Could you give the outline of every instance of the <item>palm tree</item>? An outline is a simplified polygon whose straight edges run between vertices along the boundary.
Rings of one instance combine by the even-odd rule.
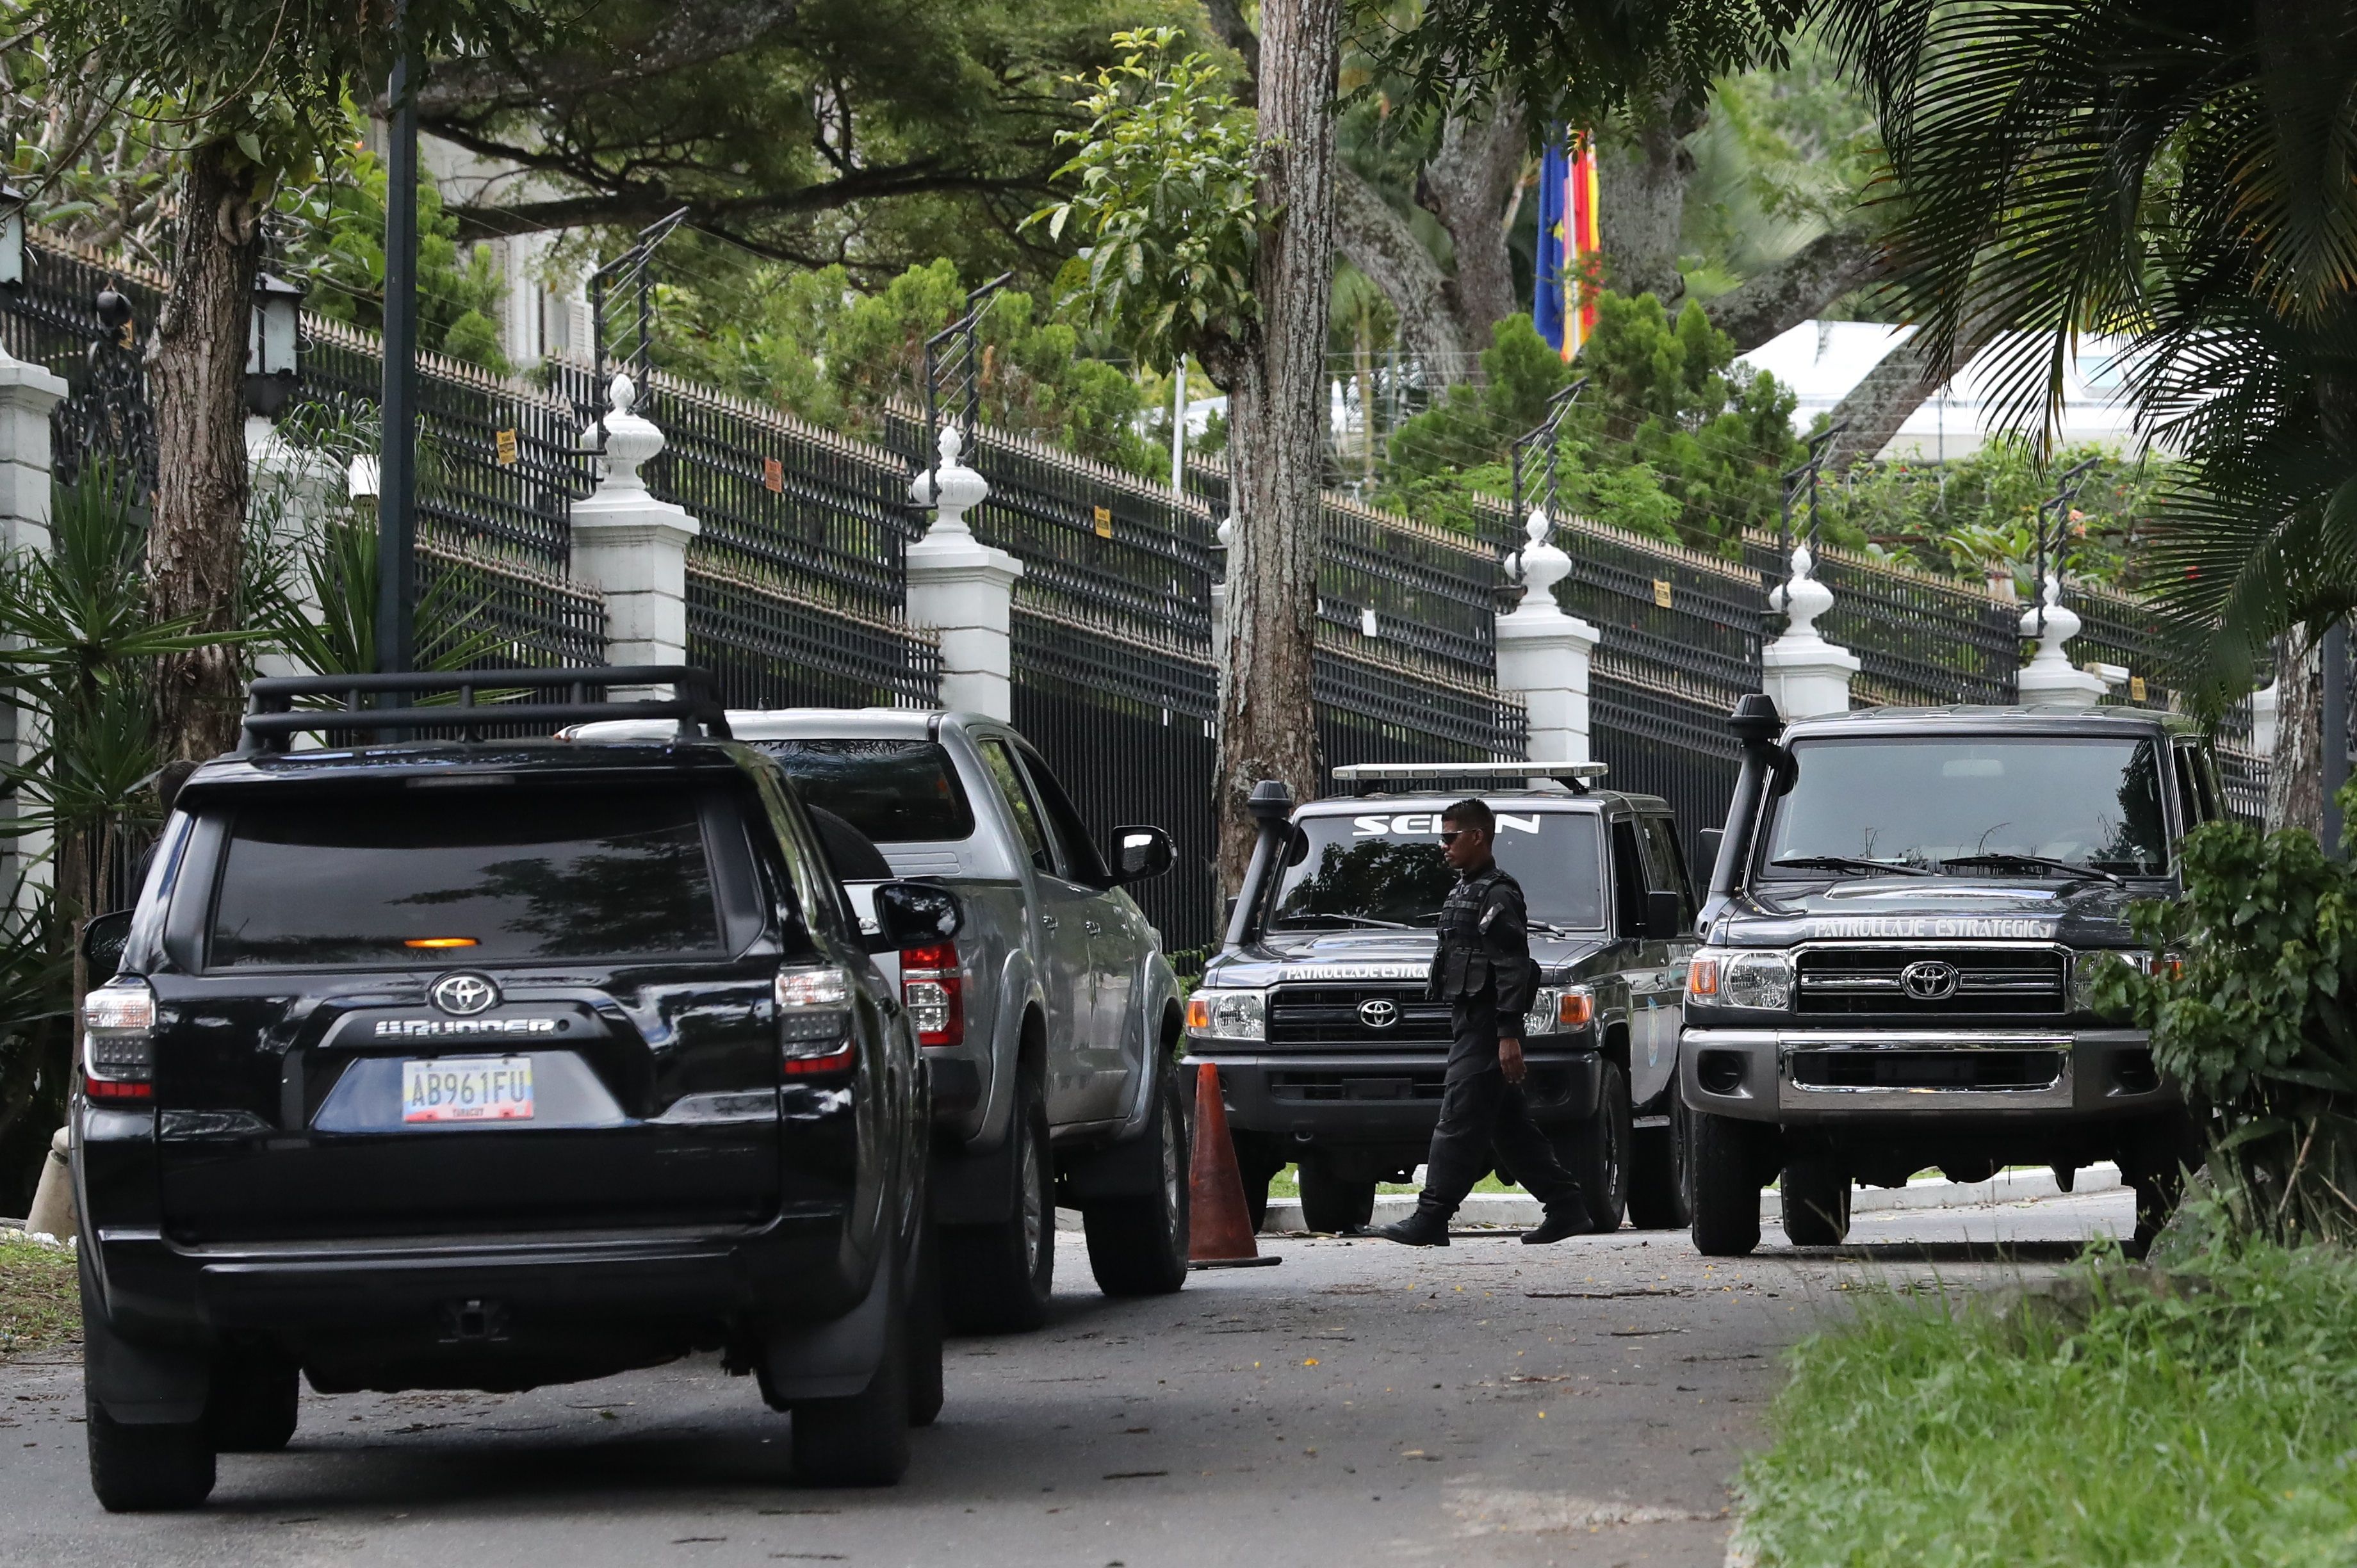
[[[2189,650],[2214,696],[2246,688],[2253,664],[2277,638],[2310,639],[2357,604],[2357,6],[2330,0],[2035,0],[1993,6],[1956,0],[1818,0],[1816,19],[1876,108],[1889,161],[1887,248],[1899,298],[1921,322],[1935,357],[1998,331],[2001,393],[2014,420],[2051,437],[2076,334],[2102,330],[2131,337],[2126,380],[2147,435],[2183,454],[2182,479],[2163,500],[2148,574],[2167,605],[2198,628]]]

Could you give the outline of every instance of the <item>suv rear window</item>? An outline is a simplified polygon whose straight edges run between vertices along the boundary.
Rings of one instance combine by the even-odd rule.
[[[931,741],[843,738],[791,738],[749,742],[773,757],[792,779],[804,803],[843,817],[877,843],[958,842],[972,836],[975,821],[952,760],[943,746]]]
[[[662,957],[714,951],[723,945],[712,870],[695,794],[673,789],[576,790],[507,789],[345,796],[239,809],[233,817],[210,925],[209,961],[213,968],[361,963],[432,966],[552,958]]]

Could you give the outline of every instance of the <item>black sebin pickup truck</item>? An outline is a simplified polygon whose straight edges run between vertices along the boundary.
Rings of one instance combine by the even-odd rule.
[[[866,1485],[896,1480],[908,1461],[907,1425],[931,1421],[941,1402],[938,1300],[926,1232],[927,1083],[914,1039],[791,787],[771,759],[730,739],[701,671],[650,667],[561,671],[572,702],[288,713],[289,703],[385,690],[381,676],[258,682],[242,752],[199,768],[178,799],[135,911],[93,922],[94,978],[71,1125],[84,1303],[88,1435],[94,1490],[109,1508],[193,1507],[211,1489],[215,1453],[283,1447],[296,1427],[298,1373],[322,1392],[422,1388],[523,1390],[716,1350],[791,1417],[795,1465],[807,1478]],[[608,716],[678,719],[673,738],[611,745],[467,739],[285,749],[295,732],[553,724]],[[876,943],[946,940],[961,918],[953,894],[917,883],[880,885]],[[397,677],[401,689],[546,687],[548,671]],[[583,703],[577,687],[678,685],[680,700]]]
[[[2087,989],[2098,963],[2152,961],[2132,947],[2127,905],[2179,894],[2178,843],[2190,827],[2225,813],[2213,758],[2187,721],[2143,709],[1969,708],[1862,711],[1784,724],[1764,694],[1742,698],[1730,723],[1746,752],[1703,916],[1706,940],[1691,965],[1681,1051],[1684,1101],[1691,1114],[1695,1240],[1706,1255],[1742,1255],[1759,1243],[1760,1187],[1777,1179],[1786,1239],[1798,1245],[1838,1243],[1847,1232],[1853,1185],[1900,1186],[1928,1166],[1958,1182],[1981,1182],[2008,1165],[2052,1165],[2066,1191],[2078,1167],[2115,1160],[2138,1197],[2138,1243],[2167,1216],[2195,1144],[2190,1117],[2155,1069],[2146,1036],[2095,1014]]]
[[[1470,793],[1496,811],[1498,862],[1525,890],[1538,993],[1523,1025],[1531,1111],[1582,1187],[1598,1228],[1678,1228],[1687,1223],[1674,1079],[1680,1004],[1695,911],[1673,817],[1662,800],[1596,788],[1602,764],[1426,764],[1338,767],[1334,776],[1369,792],[1294,807],[1283,783],[1263,781],[1251,802],[1263,832],[1223,942],[1189,1001],[1186,1066],[1216,1063],[1253,1220],[1262,1222],[1271,1177],[1296,1162],[1305,1220],[1310,1230],[1340,1232],[1367,1223],[1379,1182],[1406,1180],[1426,1157],[1439,1106],[1450,1031],[1449,1005],[1425,997],[1437,911],[1454,880],[1438,843],[1442,811]]]

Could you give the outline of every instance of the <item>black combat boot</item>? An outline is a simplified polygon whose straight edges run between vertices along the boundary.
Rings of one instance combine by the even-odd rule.
[[[1445,1247],[1449,1244],[1448,1228],[1449,1215],[1440,1208],[1420,1202],[1409,1217],[1388,1225],[1369,1228],[1363,1234],[1412,1246]]]
[[[1592,1228],[1591,1219],[1582,1196],[1576,1190],[1547,1207],[1542,1223],[1536,1228],[1523,1234],[1521,1240],[1525,1244],[1540,1245],[1552,1243],[1571,1236],[1587,1233]]]

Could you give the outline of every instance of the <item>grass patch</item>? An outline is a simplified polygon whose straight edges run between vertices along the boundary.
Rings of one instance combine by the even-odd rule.
[[[77,1342],[81,1335],[75,1260],[71,1253],[40,1247],[7,1232],[0,1232],[0,1360],[22,1354],[61,1348]]]
[[[2000,1563],[2023,1565],[2317,1564],[2357,1562],[2357,1255],[2333,1249],[2253,1247],[2238,1257],[2210,1255],[2176,1275],[2128,1268],[2114,1251],[2076,1270],[2050,1302],[1968,1305],[1952,1317],[1936,1297],[1884,1296],[1862,1301],[1854,1324],[1809,1338],[1793,1353],[1794,1377],[1771,1415],[1772,1447],[1745,1466],[1746,1530],[1765,1567],[1938,1568]]]

